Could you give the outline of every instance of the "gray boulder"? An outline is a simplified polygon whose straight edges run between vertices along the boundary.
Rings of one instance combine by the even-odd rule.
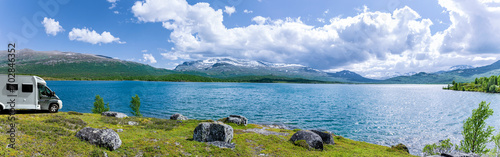
[[[324,144],[335,144],[333,137],[331,134],[323,132],[316,130],[309,130],[319,135],[321,138]]]
[[[220,148],[235,148],[235,144],[234,143],[230,143],[219,141],[215,141],[211,142],[207,142],[207,144],[216,146]]]
[[[316,149],[323,150],[323,142],[321,137],[317,134],[311,131],[305,130],[301,130],[292,135],[292,136],[290,139],[294,144],[309,148],[310,149]]]
[[[230,143],[233,138],[233,128],[230,126],[226,124],[219,122],[202,122],[195,128],[193,136],[193,140],[201,142],[207,142],[220,141]]]
[[[123,118],[127,117],[127,115],[123,113],[119,112],[109,111],[105,111],[107,112],[104,112],[100,115],[114,117],[119,118]]]
[[[76,137],[80,139],[88,142],[95,145],[107,148],[112,151],[117,149],[121,146],[122,142],[119,136],[116,132],[111,129],[98,129],[89,127],[85,127],[76,133]]]
[[[187,120],[189,119],[181,114],[177,113],[175,114],[174,114],[169,118],[172,120]]]
[[[246,126],[248,122],[248,119],[246,117],[239,115],[230,115],[230,116],[226,118],[224,122],[227,123],[227,122],[234,123],[240,125],[244,125]]]

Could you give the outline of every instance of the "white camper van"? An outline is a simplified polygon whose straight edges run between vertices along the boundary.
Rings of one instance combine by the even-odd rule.
[[[15,99],[15,104],[14,109],[48,110],[49,112],[54,113],[62,108],[62,102],[57,95],[46,86],[46,82],[41,78],[36,76],[16,75],[14,82],[9,82],[8,75],[4,74],[0,74],[0,86],[1,90],[0,101],[0,110],[11,109],[11,105],[8,102]]]

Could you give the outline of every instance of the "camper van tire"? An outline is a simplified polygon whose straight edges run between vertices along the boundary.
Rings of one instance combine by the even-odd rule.
[[[55,113],[58,112],[59,106],[56,104],[51,104],[49,108],[49,112],[51,113]]]

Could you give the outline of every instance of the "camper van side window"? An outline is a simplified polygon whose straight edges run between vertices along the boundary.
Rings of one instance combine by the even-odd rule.
[[[18,89],[18,84],[11,84],[7,83],[6,85],[6,89],[9,91],[17,91]]]
[[[33,91],[33,85],[31,84],[22,84],[22,92],[27,93],[32,93]]]

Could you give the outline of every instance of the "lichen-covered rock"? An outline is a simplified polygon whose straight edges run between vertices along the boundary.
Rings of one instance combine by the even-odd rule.
[[[327,133],[316,130],[309,130],[319,135],[321,138],[324,144],[335,144],[333,137],[330,133]]]
[[[138,125],[138,122],[132,121],[128,121],[128,125]]]
[[[219,122],[202,122],[195,128],[193,136],[193,140],[201,142],[207,142],[220,141],[230,143],[233,138],[233,128],[230,126],[226,124]]]
[[[310,147],[308,148],[323,150],[323,142],[321,137],[317,134],[311,131],[305,130],[301,130],[292,135],[292,136],[290,139],[293,143],[297,145],[299,143],[300,145],[301,141],[299,140],[304,140],[305,142]],[[303,142],[302,141],[302,146],[304,146]]]
[[[244,125],[246,126],[248,122],[248,119],[246,117],[239,115],[230,115],[230,116],[224,119],[225,124],[226,123],[231,122],[229,123],[234,123],[240,125]]]
[[[85,127],[76,133],[76,137],[80,139],[88,142],[95,145],[107,148],[112,151],[117,149],[121,146],[122,142],[119,136],[116,132],[111,129],[98,129],[89,127]]]
[[[234,143],[230,143],[219,141],[215,141],[211,142],[206,142],[207,144],[216,146],[220,148],[235,148],[235,144]]]
[[[405,152],[409,153],[409,150],[404,144],[400,143],[394,146],[391,146],[391,148],[404,151]]]
[[[172,120],[187,120],[189,119],[181,114],[177,113],[175,114],[174,114],[169,118]]]
[[[104,112],[100,115],[114,117],[119,118],[123,118],[127,117],[127,115],[123,113],[119,112],[109,111],[105,111],[107,112]]]

